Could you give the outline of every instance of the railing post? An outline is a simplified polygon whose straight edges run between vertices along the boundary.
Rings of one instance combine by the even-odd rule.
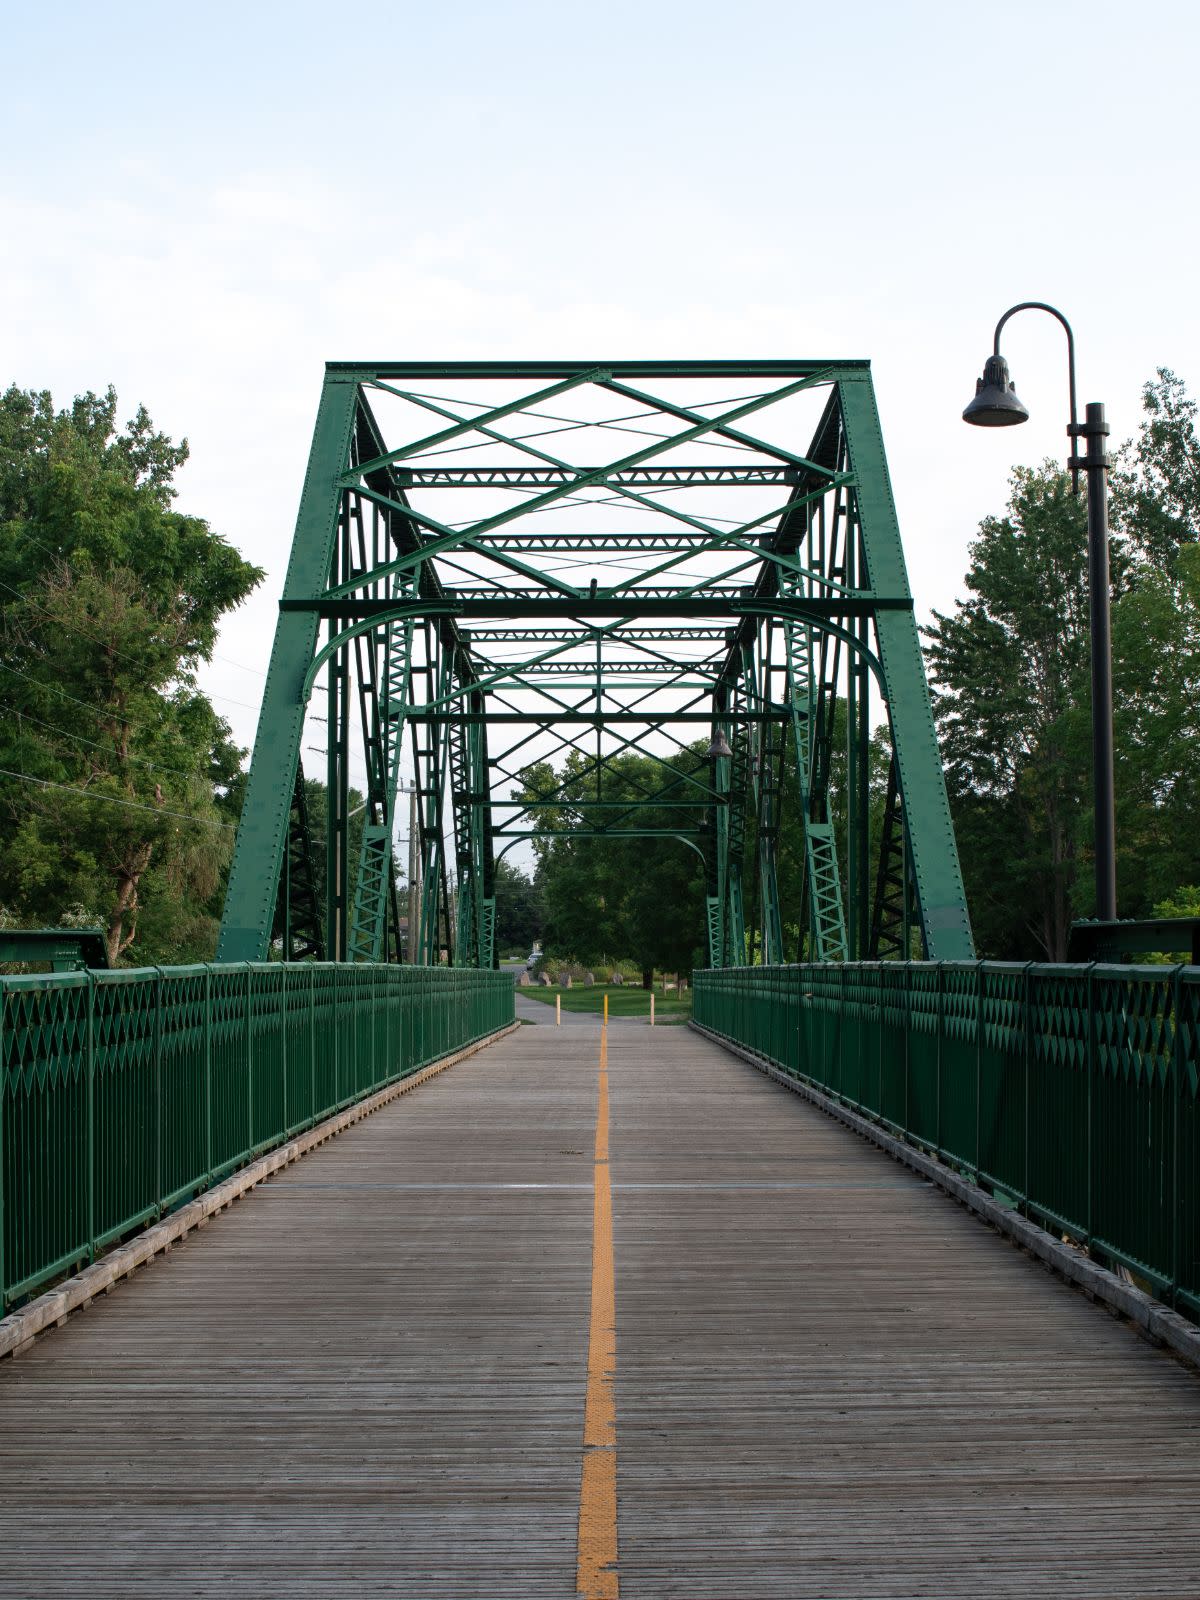
[[[945,1026],[944,963],[939,961],[936,966],[936,998],[935,1101],[935,1148],[940,1155],[943,1151],[942,1120],[942,1088]]]
[[[1172,1112],[1170,1240],[1170,1284],[1169,1303],[1176,1308],[1178,1299],[1180,1212],[1179,1160],[1179,1129],[1182,1106],[1184,1059],[1182,1042],[1181,1009],[1183,990],[1182,978],[1183,966],[1177,966],[1171,978],[1173,1036],[1170,1068],[1173,1080],[1170,1100]]]
[[[911,1131],[911,1059],[912,1005],[911,1001],[912,989],[912,960],[907,958],[904,964],[904,1092],[903,1104],[904,1130],[906,1137]]]
[[[1033,1043],[1034,1017],[1032,999],[1032,969],[1035,963],[1029,962],[1023,967],[1022,982],[1024,1021],[1023,1035],[1024,1081],[1022,1192],[1021,1207],[1027,1215],[1031,1204],[1030,1184],[1030,1088],[1034,1054]]]
[[[975,1103],[974,1174],[975,1182],[979,1183],[981,1166],[980,1160],[982,1080],[982,1063],[984,984],[983,962],[976,962],[975,972],[976,982],[975,1047]]]
[[[289,969],[287,963],[282,963],[280,982],[280,1004],[279,1008],[281,1039],[281,1065],[282,1079],[281,1083],[282,1115],[280,1131],[280,1138],[286,1138],[290,1126],[289,1109],[289,1022],[288,1007],[290,999],[287,974]]]
[[[334,1072],[333,1077],[333,1106],[329,1109],[334,1109],[341,1104],[341,986],[339,970],[335,964],[332,973],[332,995],[331,1040]]]
[[[8,1091],[8,1072],[5,1044],[8,1010],[4,993],[0,989],[0,1316],[7,1305],[7,1287],[5,1244],[5,1219],[6,1213],[5,1196],[8,1166],[6,1158],[5,1132]],[[91,1231],[89,1226],[89,1250]],[[90,1178],[89,1174],[89,1197],[90,1193]]]
[[[1087,1091],[1086,1114],[1086,1195],[1085,1240],[1090,1248],[1094,1230],[1094,1192],[1095,1170],[1094,1150],[1095,1138],[1095,1108],[1097,1065],[1097,1040],[1094,977],[1096,962],[1088,963],[1086,982],[1086,995],[1088,1022],[1086,1050],[1086,1071]]]
[[[155,1146],[156,1171],[155,1176],[155,1210],[157,1217],[162,1215],[163,1188],[163,1103],[162,1062],[163,992],[164,975],[161,966],[155,965],[154,1002]]]
[[[210,1185],[213,1180],[214,1154],[212,1061],[212,965],[205,962],[204,997],[204,1051],[206,1130],[206,1143],[205,1148],[207,1181]]]
[[[243,1149],[247,1152],[253,1148],[254,1134],[253,1058],[252,1045],[251,1002],[251,966],[247,961],[244,965],[245,990],[244,999],[244,1059],[246,1091],[247,1125],[246,1143]]]
[[[884,1045],[883,1014],[885,997],[883,968],[880,962],[873,975],[874,987],[874,1024],[876,1048],[875,1053],[877,1064],[875,1106],[875,1117],[883,1121],[884,1093]]]
[[[315,964],[309,963],[309,981],[308,988],[309,1008],[309,1023],[310,1095],[310,1106],[309,1125],[314,1124],[317,1118],[316,1061],[317,1057],[315,1013]]]
[[[89,971],[87,977],[87,1027],[86,1060],[87,1082],[87,1214],[88,1260],[90,1265],[95,1259],[95,1199],[96,1181],[95,1140],[95,1059],[94,1036],[94,1003],[96,984],[94,973]]]

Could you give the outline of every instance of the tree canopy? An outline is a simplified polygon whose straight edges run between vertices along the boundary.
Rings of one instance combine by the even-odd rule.
[[[211,654],[221,616],[244,599],[262,575],[201,519],[174,511],[174,477],[189,451],[155,429],[144,407],[119,429],[116,393],[87,394],[57,412],[50,395],[13,388],[0,398],[0,678],[4,684],[0,717],[0,903],[8,918],[28,925],[93,920],[104,924],[111,959],[176,960],[211,954],[218,887],[232,845],[234,820],[219,800],[239,771],[241,753],[231,743],[227,726],[196,686],[196,668]]]
[[[507,858],[502,857],[495,863],[495,882],[496,916],[495,943],[498,951],[519,949],[528,953],[543,934],[544,920],[540,891],[535,883]]]
[[[520,799],[555,801],[535,812],[544,836],[535,841],[547,943],[591,965],[613,957],[630,958],[647,975],[657,968],[679,972],[704,963],[704,865],[699,855],[684,839],[639,836],[638,829],[694,830],[698,813],[683,807],[689,788],[686,774],[708,768],[700,746],[681,753],[668,767],[652,757],[630,753],[614,756],[598,775],[594,762],[574,751],[557,774],[544,762],[523,772]],[[581,830],[603,830],[591,838]],[[648,806],[650,797],[663,804]]]
[[[1016,469],[1006,515],[985,518],[971,547],[965,599],[925,631],[944,761],[977,942],[982,953],[999,957],[1065,959],[1070,921],[1094,913],[1086,510],[1058,466]],[[1193,825],[1200,793],[1197,697],[1200,690],[1200,446],[1195,435],[1195,407],[1174,375],[1164,368],[1144,390],[1145,419],[1138,436],[1123,452],[1113,488],[1113,650],[1119,904],[1122,916],[1149,915],[1158,903],[1200,875],[1200,843]]]

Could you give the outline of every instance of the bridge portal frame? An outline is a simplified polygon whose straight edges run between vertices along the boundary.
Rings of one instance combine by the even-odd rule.
[[[538,832],[539,802],[568,806],[577,837],[636,833],[689,844],[705,857],[710,965],[786,960],[789,928],[800,927],[799,948],[818,961],[909,954],[910,923],[929,959],[971,959],[974,950],[868,361],[732,361],[330,363],[326,369],[230,877],[217,959],[263,960],[274,939],[289,960],[322,949],[331,959],[494,965],[496,849]],[[310,700],[323,679],[326,723],[325,910],[318,927],[315,894],[288,894],[295,862],[309,862],[300,753]],[[393,859],[404,736],[410,740],[419,835],[407,950],[403,951]],[[603,809],[605,772],[652,734],[671,743],[657,790]],[[515,801],[501,791],[521,776],[511,762],[540,739],[573,756],[574,789]],[[770,410],[814,390],[825,398],[808,448],[757,433]],[[781,817],[796,805],[805,824],[801,905],[781,904],[778,854]],[[765,511],[741,520],[695,512],[696,496],[737,490],[768,499]],[[623,451],[601,466],[564,459],[559,435],[610,441],[616,429]],[[451,523],[430,508],[442,494],[501,496],[497,510]],[[880,805],[870,722],[873,698],[885,710],[890,749],[886,804]],[[376,415],[380,403],[437,423],[395,443]],[[351,738],[360,739],[365,793],[357,829],[351,806]],[[734,398],[686,400],[679,390],[717,382],[739,385]],[[637,511],[646,527],[596,518],[602,506]],[[712,740],[705,760],[678,735],[694,729]],[[628,408],[617,419],[594,416],[597,396]]]

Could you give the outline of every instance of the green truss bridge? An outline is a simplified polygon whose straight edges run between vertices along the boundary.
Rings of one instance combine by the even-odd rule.
[[[1200,967],[994,964],[976,961],[868,363],[832,361],[333,364],[326,370],[214,964],[0,977],[0,1402],[5,1473],[0,1596],[638,1597],[1191,1596],[1200,1591],[1194,1512],[1200,1492]],[[695,974],[692,1028],[554,1014],[522,996],[496,961],[495,862],[567,820],[577,836],[636,836],[704,863],[707,967]],[[781,904],[779,851],[783,819],[804,847],[799,903]],[[303,767],[315,751],[327,789],[326,827],[313,836]],[[614,773],[630,750],[658,775],[631,800]]]

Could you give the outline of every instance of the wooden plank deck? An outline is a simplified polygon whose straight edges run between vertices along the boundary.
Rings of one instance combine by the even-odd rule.
[[[573,1596],[588,1350],[599,1028],[524,1028],[324,1146],[0,1371],[0,1596],[350,1596],[461,1600]],[[616,1418],[620,1593],[624,1600],[789,1597],[1200,1595],[1200,1379],[1049,1276],[934,1190],[804,1103],[689,1031],[627,1023],[609,1028],[610,1153],[616,1293]]]

